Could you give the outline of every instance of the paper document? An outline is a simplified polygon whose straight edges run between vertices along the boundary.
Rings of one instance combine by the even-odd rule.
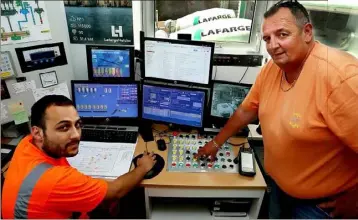
[[[29,119],[27,113],[25,109],[22,101],[17,102],[11,103],[8,106],[9,111],[12,116],[14,119],[15,126],[16,125],[21,124],[29,121]]]
[[[43,97],[49,95],[63,95],[71,99],[68,88],[66,83],[61,83],[61,84],[48,88],[40,88],[33,90],[33,94],[35,99],[35,101],[37,101]]]
[[[16,94],[24,92],[29,90],[32,91],[30,90],[34,90],[36,89],[36,85],[34,80],[30,80],[32,81],[28,81],[20,82],[12,84],[14,90]]]
[[[8,116],[7,115],[8,112],[7,111],[6,107],[3,103],[2,101],[1,103],[1,121],[6,120]]]
[[[11,150],[9,149],[1,148],[1,153],[5,153],[6,154],[11,152]]]
[[[93,142],[81,141],[79,147],[79,153],[74,157],[67,159],[71,166],[77,169],[81,172],[85,174],[90,176],[101,177],[112,177],[116,178],[128,172],[130,168],[136,144],[120,143],[113,143]]]

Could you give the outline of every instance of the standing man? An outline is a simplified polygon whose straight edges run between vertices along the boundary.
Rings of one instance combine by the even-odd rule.
[[[153,155],[146,155],[139,159],[137,168],[128,173],[123,175],[112,181],[94,179],[81,173],[69,165],[66,158],[76,156],[79,150],[79,145],[81,134],[81,121],[71,100],[63,96],[52,95],[44,97],[35,103],[31,110],[31,134],[23,139],[19,144],[16,149],[7,172],[2,193],[2,217],[6,219],[11,218],[56,218],[61,219],[81,216],[85,218],[85,213],[94,209],[103,201],[121,198],[142,181],[144,176],[153,166],[155,162]]]
[[[214,158],[218,150],[237,130],[242,128],[259,116],[265,148],[265,169],[272,179],[268,184],[271,188],[269,212],[270,218],[322,218],[339,217],[343,218],[358,217],[358,88],[358,60],[347,53],[326,46],[314,40],[312,27],[307,10],[295,0],[277,2],[265,13],[262,31],[267,50],[273,59],[263,67],[247,97],[218,135],[198,152],[198,156],[206,155]]]

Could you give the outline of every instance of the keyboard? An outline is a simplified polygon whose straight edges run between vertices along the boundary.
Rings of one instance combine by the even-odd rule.
[[[111,130],[99,129],[82,129],[82,133],[81,140],[83,141],[104,142],[110,142],[129,143],[135,143],[137,142],[138,132],[134,131]]]

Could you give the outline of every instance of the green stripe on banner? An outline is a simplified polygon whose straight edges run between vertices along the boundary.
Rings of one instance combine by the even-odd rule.
[[[193,25],[195,25],[199,24],[199,22],[200,16],[196,16],[193,21]]]
[[[199,29],[195,31],[193,39],[196,40],[201,40],[202,29]]]

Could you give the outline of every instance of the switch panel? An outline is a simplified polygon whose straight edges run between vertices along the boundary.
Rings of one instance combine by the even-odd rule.
[[[221,54],[214,54],[213,59],[213,65],[218,66],[247,66],[252,67],[261,66],[263,57],[262,55],[239,55]]]

